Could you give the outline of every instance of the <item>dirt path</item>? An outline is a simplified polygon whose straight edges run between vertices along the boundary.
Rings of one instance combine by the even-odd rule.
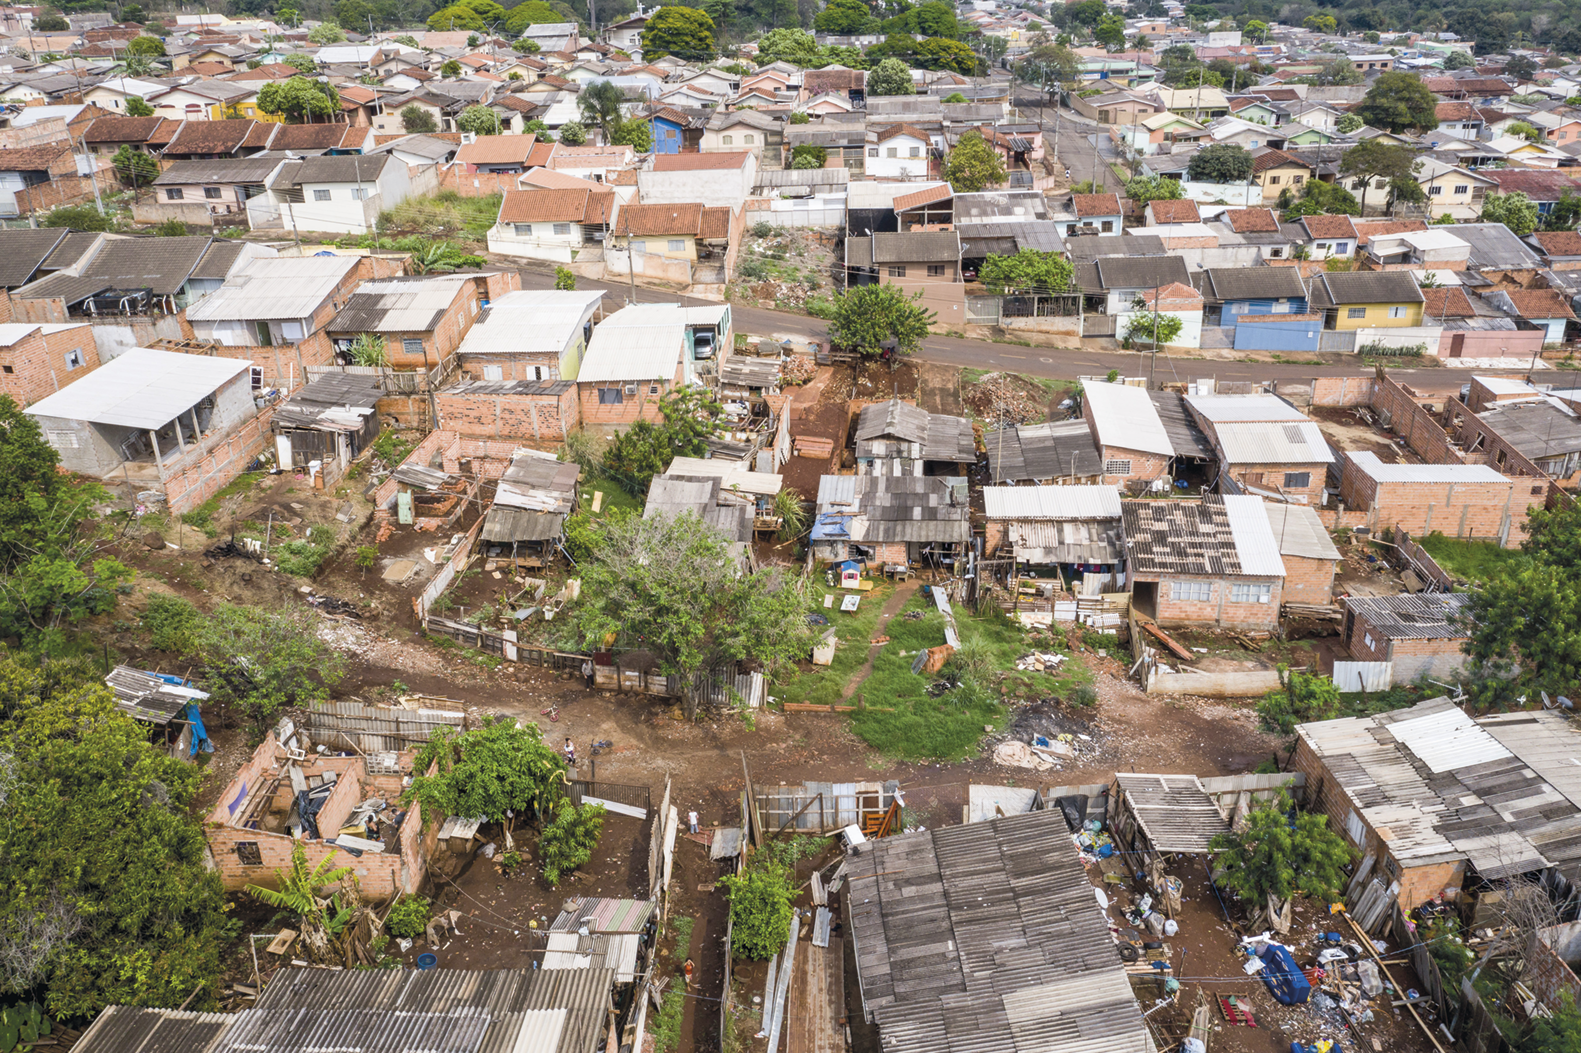
[[[932,413],[955,416],[964,416],[965,409],[960,390],[960,370],[956,367],[930,363],[919,363],[918,405]]]
[[[886,626],[888,622],[918,590],[920,583],[915,581],[907,581],[896,588],[882,609],[874,630],[876,640],[887,638]],[[864,665],[846,686],[842,694],[842,701],[849,700],[871,673],[880,647],[887,646],[887,642],[883,643],[871,643],[868,657]]]

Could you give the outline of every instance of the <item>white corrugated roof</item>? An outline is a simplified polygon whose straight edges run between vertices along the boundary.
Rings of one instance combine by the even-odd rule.
[[[990,519],[1119,519],[1121,515],[1120,495],[1117,487],[1102,485],[1070,485],[1066,486],[1033,486],[1027,487],[983,486],[985,513]]]
[[[1472,380],[1479,383],[1492,394],[1499,395],[1527,395],[1535,397],[1540,393],[1535,387],[1526,381],[1515,378],[1477,375],[1473,375]]]
[[[1149,393],[1143,388],[1111,383],[1088,383],[1083,386],[1084,414],[1094,423],[1099,444],[1129,450],[1175,456],[1175,451]]]
[[[1347,453],[1358,469],[1371,478],[1383,482],[1458,483],[1505,482],[1507,478],[1489,465],[1451,464],[1396,464],[1382,462],[1375,453],[1368,451]]]
[[[512,1049],[513,1053],[556,1053],[561,1043],[569,1010],[563,1008],[527,1010],[519,1014],[521,1021]]]
[[[765,473],[748,470],[739,462],[718,458],[675,457],[666,470],[665,475],[684,477],[719,478],[721,491],[736,490],[746,494],[772,496],[778,494],[783,486],[783,478],[775,473]]]
[[[1231,422],[1303,421],[1309,419],[1293,406],[1276,396],[1265,394],[1243,395],[1188,395],[1184,396],[1186,402],[1206,420],[1214,423]]]
[[[1497,739],[1458,708],[1449,708],[1422,716],[1395,722],[1386,726],[1394,738],[1405,746],[1435,774],[1507,758],[1513,755]]]
[[[624,382],[644,380],[673,380],[680,362],[686,324],[685,310],[676,304],[639,304],[625,307],[596,326],[577,377],[578,382]]]
[[[1303,422],[1235,422],[1215,424],[1214,428],[1225,462],[1232,464],[1306,464],[1332,461],[1332,453],[1316,423],[1304,419]]]
[[[1319,559],[1337,560],[1341,557],[1314,509],[1305,504],[1268,501],[1263,506],[1282,555]]]
[[[56,393],[26,408],[30,415],[146,429],[160,429],[251,366],[250,361],[161,351],[144,348],[132,348]]]
[[[590,310],[602,300],[604,293],[600,291],[516,290],[507,293],[491,301],[486,315],[481,315],[457,350],[461,354],[522,354],[562,352],[582,325]]]
[[[308,318],[333,293],[336,287],[359,262],[356,256],[309,257],[255,257],[230,276],[221,287],[187,310],[189,321],[239,321]]]
[[[1246,495],[1224,495],[1223,500],[1242,574],[1257,576],[1285,576],[1286,570],[1261,497]]]

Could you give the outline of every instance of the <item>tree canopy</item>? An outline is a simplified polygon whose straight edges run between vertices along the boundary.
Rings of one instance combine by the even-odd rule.
[[[1006,168],[1002,155],[985,140],[980,132],[974,129],[963,134],[947,157],[944,168],[944,175],[956,193],[974,193],[1002,183],[1006,178]]]
[[[1061,254],[1024,248],[1012,256],[988,255],[979,270],[978,280],[996,294],[1023,292],[1052,293],[1063,293],[1071,290],[1073,269],[1069,260]]]
[[[1536,230],[1539,218],[1537,205],[1523,192],[1515,191],[1504,194],[1488,194],[1484,200],[1480,218],[1482,222],[1493,222],[1505,224],[1516,236],[1524,236]]]
[[[642,32],[643,58],[649,61],[669,54],[690,61],[703,61],[713,58],[715,51],[715,23],[705,12],[699,9],[672,5],[661,7],[653,13]]]
[[[431,133],[438,130],[438,122],[430,111],[420,106],[409,104],[401,109],[400,113],[402,126],[407,133]]]
[[[870,96],[897,96],[914,94],[915,86],[909,66],[899,58],[885,58],[868,75],[866,83],[866,93]]]
[[[585,125],[597,125],[603,132],[607,142],[621,121],[622,107],[625,101],[624,95],[618,86],[607,80],[600,80],[584,86],[577,96],[578,105]]]
[[[1191,157],[1188,168],[1189,178],[1194,181],[1222,184],[1238,184],[1248,182],[1252,176],[1254,161],[1252,155],[1242,146],[1230,143],[1217,143],[1204,148]]]
[[[126,101],[126,112],[128,116],[137,117],[145,117],[154,116],[153,108],[146,100],[138,96],[129,96]]]
[[[604,470],[635,495],[646,495],[653,476],[665,471],[676,456],[699,457],[707,454],[706,440],[718,430],[717,419],[723,408],[706,388],[686,386],[668,392],[659,403],[660,421],[639,420],[612,440],[604,458]]]
[[[327,117],[339,111],[339,95],[334,85],[300,76],[293,76],[287,80],[267,83],[258,91],[258,107],[263,113],[285,116],[290,122],[306,122],[315,117]]]
[[[507,32],[513,37],[522,35],[531,25],[559,23],[565,20],[563,15],[556,11],[544,0],[528,0],[509,10],[504,25]]]
[[[498,114],[487,105],[476,104],[467,107],[456,117],[456,126],[460,131],[473,133],[477,135],[496,135],[501,133],[501,126]]]
[[[808,68],[818,66],[822,60],[821,49],[812,35],[798,28],[778,28],[763,34],[758,41],[757,62],[764,65],[777,61],[781,61]]]
[[[1131,178],[1125,185],[1125,196],[1143,207],[1152,200],[1176,200],[1181,198],[1184,192],[1180,181],[1159,176]]]
[[[1378,76],[1354,111],[1369,126],[1394,132],[1409,130],[1430,131],[1438,126],[1436,111],[1438,101],[1416,75],[1397,71],[1389,71]]]
[[[159,174],[161,170],[157,162],[149,155],[136,149],[129,144],[123,144],[112,158],[111,163],[119,178],[124,182],[135,187],[148,186]]]
[[[814,17],[814,27],[820,32],[842,35],[855,35],[876,32],[879,23],[865,0],[830,0],[826,7]]]
[[[420,801],[428,821],[456,814],[503,822],[507,812],[542,815],[561,795],[566,765],[563,756],[545,740],[536,723],[521,724],[511,717],[485,716],[482,725],[453,738],[447,730],[437,731],[415,760],[413,781],[401,798],[403,804]],[[427,774],[431,764],[438,764],[434,774]]]
[[[900,354],[911,354],[919,347],[935,317],[934,313],[921,306],[921,291],[909,296],[898,285],[857,285],[837,298],[830,326],[830,339],[846,350],[869,356],[879,356],[886,344],[893,343]]]
[[[1346,880],[1343,868],[1350,862],[1351,852],[1343,839],[1329,828],[1327,817],[1320,813],[1294,813],[1290,798],[1281,790],[1276,798],[1256,803],[1248,815],[1243,831],[1217,834],[1209,844],[1215,854],[1214,869],[1224,871],[1220,883],[1254,907],[1262,907],[1269,899],[1286,900],[1298,893],[1328,897],[1336,896]]]
[[[150,36],[137,36],[128,42],[127,49],[129,54],[153,57],[163,57],[167,54],[164,42],[158,38]]]
[[[1362,182],[1360,208],[1364,213],[1367,193],[1374,181],[1381,178],[1387,180],[1413,180],[1422,167],[1422,162],[1415,151],[1409,147],[1393,145],[1379,139],[1370,139],[1349,147],[1340,159],[1339,174],[1346,178],[1359,178]]]

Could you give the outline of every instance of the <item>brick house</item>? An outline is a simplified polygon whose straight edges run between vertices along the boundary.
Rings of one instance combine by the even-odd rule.
[[[1574,885],[1581,877],[1581,839],[1576,836],[1581,824],[1573,796],[1554,788],[1574,786],[1572,758],[1581,744],[1576,730],[1562,714],[1541,711],[1494,714],[1474,720],[1441,696],[1402,710],[1298,725],[1298,744],[1289,770],[1305,773],[1309,809],[1326,813],[1334,830],[1347,838],[1373,880],[1385,888],[1399,882],[1398,904],[1407,911],[1450,890],[1471,889],[1486,881],[1542,877]]]
[[[644,419],[658,420],[658,405],[666,394],[690,381],[693,373],[687,338],[684,309],[672,304],[630,305],[604,319],[595,328],[577,377],[582,420],[589,425],[622,426]]]
[[[575,380],[593,330],[593,317],[600,311],[604,295],[603,291],[515,290],[492,298],[458,348],[462,369],[469,377],[487,382],[512,381]]]
[[[922,305],[937,314],[935,325],[949,327],[957,324],[964,318],[965,286],[962,280],[960,234],[953,230],[877,232],[867,237],[848,237],[845,241],[846,285],[889,284],[899,286],[908,296],[920,292]]]
[[[1214,448],[1221,465],[1220,488],[1225,493],[1254,493],[1298,503],[1322,504],[1333,454],[1318,425],[1286,401],[1272,394],[1246,395],[1185,395],[1185,403]]]
[[[971,539],[970,510],[964,482],[954,483],[938,476],[826,475],[820,479],[815,518],[810,537],[814,557],[831,563],[850,559],[880,566],[908,567],[916,563],[932,566],[951,565],[963,556]]]
[[[1389,662],[1393,668],[1394,683],[1407,683],[1423,675],[1440,678],[1458,675],[1466,661],[1462,646],[1469,637],[1468,627],[1459,621],[1465,616],[1469,593],[1422,593],[1384,596],[1347,596],[1341,601],[1345,611],[1341,636],[1350,655],[1360,662]]]
[[[1337,562],[1342,558],[1314,509],[1305,504],[1265,501],[1264,507],[1286,571],[1282,602],[1329,606],[1333,599],[1333,585]]]
[[[577,385],[573,380],[548,379],[473,380],[438,392],[435,397],[441,427],[469,438],[545,442],[558,442],[581,425],[580,406]]]
[[[78,163],[69,141],[64,139],[54,143],[32,146],[0,149],[0,194],[7,194],[14,199],[14,214],[87,200],[93,192],[91,179],[78,178]]]
[[[1548,487],[1540,485],[1538,495],[1528,494],[1532,481],[1509,478],[1486,464],[1387,464],[1371,451],[1345,452],[1340,476],[1340,499],[1346,508],[1366,512],[1366,524],[1374,534],[1401,527],[1415,537],[1437,532],[1456,537],[1498,539],[1514,546],[1523,535],[1528,503],[1542,504]]]
[[[1089,595],[1119,587],[1125,574],[1125,549],[1122,535],[1120,494],[1115,487],[1100,485],[1063,485],[1055,486],[984,486],[984,554],[989,558],[1014,558],[1016,573],[1057,574],[1062,582],[1069,580],[1074,591]]]
[[[330,868],[352,867],[361,895],[375,901],[387,900],[399,893],[416,894],[426,878],[426,866],[437,842],[440,822],[424,823],[421,805],[414,802],[402,815],[397,805],[417,751],[346,756],[307,752],[304,759],[292,758],[295,733],[288,722],[270,733],[229,783],[204,821],[205,835],[226,889],[239,890],[251,883],[273,888],[278,884],[277,871],[290,869],[294,846],[301,845],[311,868],[328,859]],[[302,838],[294,837],[288,824],[305,798],[318,808],[310,820],[300,820]],[[344,827],[362,822],[362,816],[377,827],[378,838],[349,838],[339,833]],[[386,806],[371,815],[359,807],[367,800],[382,800]],[[355,857],[345,850],[348,845],[360,850]],[[332,787],[324,797],[323,785]]]
[[[389,366],[396,371],[432,370],[454,354],[480,313],[483,291],[472,274],[455,274],[432,276],[406,276],[362,283],[325,328],[338,356],[347,361],[355,340],[364,335],[383,339]]]
[[[1581,417],[1565,403],[1550,396],[1537,399],[1516,400],[1499,403],[1480,413],[1461,417],[1457,438],[1464,446],[1466,457],[1501,470],[1516,470],[1522,457],[1538,470],[1563,483],[1569,483],[1581,476]]]
[[[1100,483],[1115,485],[1133,493],[1165,489],[1177,471],[1213,456],[1213,450],[1174,392],[1152,392],[1129,385],[1091,382],[1084,385],[1082,411],[1101,461]]]
[[[1123,500],[1122,519],[1130,576],[1133,611],[1164,626],[1209,627],[1255,631],[1277,628],[1286,571],[1261,497],[1207,494],[1199,501],[1167,500]]]
[[[1574,231],[1557,231],[1553,232],[1533,232],[1524,240],[1532,247],[1542,254],[1544,265],[1553,270],[1581,270],[1581,234]]]
[[[100,360],[91,325],[83,322],[55,323],[7,322],[0,325],[0,394],[8,395],[24,408],[98,368]]]

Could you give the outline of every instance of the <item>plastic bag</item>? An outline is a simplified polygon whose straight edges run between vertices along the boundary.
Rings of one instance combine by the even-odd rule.
[[[1383,992],[1383,986],[1377,964],[1370,960],[1364,960],[1357,963],[1357,967],[1363,992],[1368,998],[1376,997]]]
[[[1167,919],[1163,925],[1163,935],[1167,937],[1173,937],[1179,932],[1179,924],[1173,919]]]

